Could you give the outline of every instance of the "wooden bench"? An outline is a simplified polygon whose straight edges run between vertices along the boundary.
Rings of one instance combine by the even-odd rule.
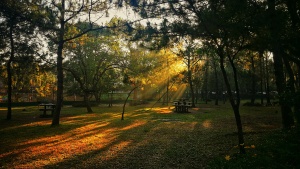
[[[188,101],[185,99],[181,99],[177,101],[176,102],[175,100],[173,105],[175,106],[175,112],[182,113],[188,113],[188,110],[191,106],[192,108],[192,103]]]
[[[41,117],[52,117],[55,109],[56,105],[51,103],[43,103],[39,104],[39,111],[41,111],[44,113],[39,116]],[[47,115],[47,111],[51,111],[51,115]]]

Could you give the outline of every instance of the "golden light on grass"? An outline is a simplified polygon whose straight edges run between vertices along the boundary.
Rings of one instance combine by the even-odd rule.
[[[211,122],[211,120],[205,120],[202,124],[203,127],[207,128],[211,128],[212,127]]]
[[[99,131],[94,128],[98,125],[92,124],[82,127],[64,134],[46,137],[31,140],[23,143],[18,146],[23,147],[22,145],[26,145],[25,148],[19,148],[12,153],[19,156],[16,157],[16,162],[19,162],[18,158],[20,158],[20,161],[25,161],[26,163],[15,165],[20,168],[24,168],[41,167],[45,165],[58,163],[75,155],[80,155],[92,151],[98,150],[103,148],[113,141],[117,137],[113,133],[117,131],[117,129],[108,129]]]
[[[86,125],[80,126],[69,131],[66,131],[61,134],[54,129],[60,130],[60,128],[51,128],[49,132],[49,136],[45,136],[38,138],[29,139],[26,141],[16,141],[14,150],[0,154],[0,158],[6,158],[13,157],[12,165],[16,168],[42,168],[47,165],[53,165],[62,162],[66,159],[71,159],[76,156],[82,155],[90,152],[103,150],[107,147],[111,148],[109,153],[113,153],[111,149],[116,149],[120,150],[130,143],[128,141],[117,143],[113,146],[111,145],[117,138],[121,131],[128,130],[138,127],[145,124],[145,121],[136,121],[124,127],[114,127],[108,126],[111,122],[105,121],[85,121]],[[66,117],[62,119],[62,128],[65,126],[75,124],[78,118]],[[41,126],[48,125],[50,120],[45,121],[41,121],[24,125],[22,127]],[[114,157],[117,151],[116,151],[108,157]],[[103,153],[108,153],[106,149]]]
[[[140,126],[145,124],[147,122],[145,121],[141,121],[143,120],[139,121],[136,121],[132,124],[121,129],[122,130],[127,130]]]
[[[152,110],[158,113],[163,114],[168,114],[173,112],[171,108],[170,110],[168,107],[161,108],[159,107],[157,108],[153,108]]]

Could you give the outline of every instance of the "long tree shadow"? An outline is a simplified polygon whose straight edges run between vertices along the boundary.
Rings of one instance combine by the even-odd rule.
[[[222,155],[234,145],[236,140],[236,136],[225,134],[235,132],[235,124],[231,118],[216,118],[221,112],[178,114],[170,112],[166,109],[151,111],[147,111],[143,109],[128,113],[124,121],[120,120],[118,113],[91,114],[63,117],[61,126],[57,128],[46,128],[47,125],[26,124],[23,127],[6,129],[6,135],[10,132],[18,133],[19,128],[23,133],[22,137],[26,137],[25,133],[32,132],[34,137],[12,143],[3,142],[5,146],[9,146],[0,154],[4,168],[8,165],[23,168],[32,168],[33,166],[39,168],[158,168],[202,168],[206,166],[209,160],[216,156]],[[5,130],[0,130],[2,134]],[[12,138],[6,140],[12,141]],[[33,133],[41,132],[37,134]]]

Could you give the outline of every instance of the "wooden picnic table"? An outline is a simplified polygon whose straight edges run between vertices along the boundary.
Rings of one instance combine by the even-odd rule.
[[[39,110],[43,112],[44,113],[39,116],[41,117],[52,117],[55,109],[56,105],[51,103],[42,103],[40,104],[39,105]],[[51,111],[51,115],[47,115],[47,111]]]
[[[181,99],[177,101],[174,101],[175,111],[175,112],[182,113],[188,113],[188,110],[192,105],[193,104],[185,99]]]

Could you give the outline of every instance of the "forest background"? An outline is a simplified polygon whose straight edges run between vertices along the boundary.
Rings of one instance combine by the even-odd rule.
[[[279,103],[281,110],[283,129],[288,130],[295,126],[295,119],[299,119],[299,66],[300,62],[299,58],[300,4],[295,0],[278,1],[274,0],[258,1],[238,1],[234,0],[226,1],[196,1],[192,0],[174,1],[109,1],[89,0],[80,2],[69,0],[52,1],[42,0],[5,1],[1,5],[0,11],[1,15],[1,71],[2,93],[7,94],[5,98],[7,109],[7,120],[12,119],[12,101],[22,101],[20,93],[25,93],[30,101],[48,101],[55,102],[56,106],[51,126],[59,126],[61,109],[65,98],[79,96],[83,98],[88,112],[92,112],[91,99],[101,104],[101,99],[112,97],[114,93],[132,93],[133,104],[149,100],[162,100],[166,105],[174,99],[187,97],[191,100],[194,108],[200,99],[207,101],[214,99],[217,105],[220,98],[228,99],[233,111],[236,121],[240,152],[245,153],[242,123],[240,117],[240,108],[241,98],[249,99],[249,105],[255,105],[255,100],[259,95],[261,104],[271,105]],[[110,9],[129,8],[141,17],[136,20],[126,20],[116,17],[101,25],[97,24],[100,19],[110,15]],[[152,22],[154,17],[161,22]],[[124,96],[120,96],[120,100],[124,100]],[[277,100],[272,103],[274,96]],[[142,20],[148,20],[142,24]],[[262,102],[265,97],[266,103]]]

